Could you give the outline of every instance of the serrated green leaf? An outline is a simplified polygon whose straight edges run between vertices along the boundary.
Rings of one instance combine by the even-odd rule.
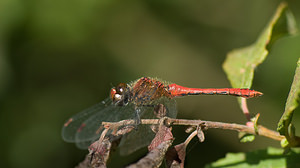
[[[255,135],[246,133],[244,132],[240,132],[239,135],[240,142],[244,143],[249,142],[251,142],[255,140]]]
[[[294,136],[295,135],[290,135],[290,133],[293,133],[288,131],[291,123],[294,110],[297,108],[299,102],[300,90],[300,57],[297,63],[297,66],[293,82],[287,100],[284,113],[283,114],[278,124],[278,128],[277,129],[280,133],[281,135],[285,135],[287,139],[291,144],[292,143],[296,143],[291,145],[297,145],[297,143],[298,142],[290,142],[291,141],[292,141],[290,136]]]
[[[292,14],[287,8],[287,3],[281,3],[277,9],[273,17],[270,22],[265,28],[254,44],[243,48],[233,50],[227,54],[227,57],[223,65],[223,68],[233,88],[250,88],[252,84],[254,74],[254,70],[257,66],[263,62],[267,55],[271,46],[276,40],[284,35],[289,34],[295,34],[297,30],[294,18]],[[239,97],[239,103],[241,100]]]
[[[300,165],[300,150],[298,149],[292,149],[290,153],[288,154],[284,154],[284,149],[271,148],[267,148],[267,149],[250,152],[244,153],[230,153],[226,154],[225,158],[220,159],[215,162],[205,166],[205,168],[259,168],[288,168],[296,167]]]

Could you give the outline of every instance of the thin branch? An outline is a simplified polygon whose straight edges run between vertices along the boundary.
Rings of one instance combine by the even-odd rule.
[[[247,99],[246,98],[242,98],[241,100],[241,104],[242,110],[244,114],[245,115],[247,120],[250,121],[251,121],[251,118],[247,104]]]
[[[227,123],[210,121],[198,120],[177,119],[169,118],[165,118],[165,123],[169,125],[179,125],[194,126],[203,125],[203,129],[213,129],[211,128],[217,129],[232,130],[240,132],[243,132],[256,135],[258,132],[258,134],[258,135],[267,137],[275,140],[280,141],[285,138],[282,136],[277,132],[260,125],[258,125],[258,131],[257,133],[256,133],[253,127],[251,127],[244,125],[232,123]],[[103,122],[102,124],[106,127],[117,127],[127,125],[133,125],[135,122],[135,120],[121,120],[123,121],[115,122]],[[140,124],[147,124],[145,125],[151,124],[149,125],[155,124],[159,124],[159,119],[142,119]]]
[[[186,147],[192,139],[197,135],[198,131],[196,130],[194,131],[193,131],[185,141],[184,143]]]

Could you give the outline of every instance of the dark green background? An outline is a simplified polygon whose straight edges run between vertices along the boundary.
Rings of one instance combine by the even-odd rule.
[[[175,0],[131,0],[127,1],[103,0],[0,0],[0,95],[1,167],[73,167],[82,160],[87,152],[77,149],[74,144],[64,143],[61,138],[61,128],[65,120],[74,114],[102,100],[108,96],[110,88],[120,82],[128,82],[143,76],[156,77],[190,87],[231,87],[221,67],[227,52],[235,48],[246,46],[254,42],[273,14],[280,1],[268,0],[241,1],[237,0],[187,0],[183,1]],[[248,101],[251,113],[261,113],[260,123],[274,130],[284,109],[285,100],[289,91],[297,61],[300,55],[300,36],[281,39],[275,43],[266,61],[256,69],[253,88],[263,92],[265,96]],[[202,166],[223,156],[228,152],[248,151],[272,146],[279,147],[279,143],[269,139],[258,137],[254,143],[239,144],[236,132],[215,130],[207,130],[206,141],[201,144],[194,140],[189,146],[186,162],[187,167]],[[193,96],[178,99],[179,118],[184,118],[228,122],[245,123],[245,118],[242,114],[234,97],[220,96]],[[116,167],[135,160],[138,156],[120,158],[114,154],[111,166]],[[299,24],[300,22],[300,2],[291,0],[289,4]],[[176,144],[182,142],[187,136],[180,127],[175,127]],[[296,128],[300,128],[299,108],[295,115],[294,121]]]

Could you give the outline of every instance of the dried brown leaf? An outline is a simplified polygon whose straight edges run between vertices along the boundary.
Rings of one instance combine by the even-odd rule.
[[[154,149],[163,142],[168,141],[173,139],[173,134],[172,136],[171,128],[164,125],[160,125],[158,132],[157,131],[156,135],[149,146],[148,145],[148,150],[150,151]]]
[[[202,130],[201,126],[198,126],[197,129],[197,136],[200,142],[204,142],[205,138],[204,133]]]
[[[92,167],[99,168],[106,167],[106,163],[109,157],[109,156],[111,149],[112,144],[109,139],[109,138],[106,137],[100,141],[97,141],[90,145],[89,150],[90,153],[89,154],[91,158],[90,163]]]
[[[177,167],[179,164],[181,168],[185,167],[184,166],[184,164],[186,153],[186,144],[184,143],[180,143],[182,144],[179,144],[168,150],[168,151],[165,158],[166,158],[166,162],[168,167],[175,167],[173,166]]]
[[[171,140],[165,141],[161,143],[155,148],[150,151],[146,156],[141,159],[136,163],[128,166],[127,168],[145,168],[149,167],[154,168],[158,168],[161,164],[169,147],[172,145],[173,139],[169,139]]]

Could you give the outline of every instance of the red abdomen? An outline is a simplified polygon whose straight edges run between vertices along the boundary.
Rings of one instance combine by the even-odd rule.
[[[198,88],[189,88],[185,87],[175,84],[172,84],[168,85],[168,90],[173,97],[191,95],[201,95],[199,94],[208,95],[229,95],[242,97],[246,98],[250,98],[260,96],[262,95],[262,93],[257,91],[248,89],[232,88],[219,88],[221,89],[211,88],[206,89]]]

